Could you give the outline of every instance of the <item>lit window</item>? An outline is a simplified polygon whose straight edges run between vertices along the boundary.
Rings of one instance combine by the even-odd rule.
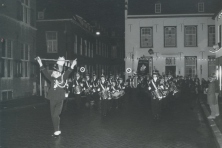
[[[193,56],[189,56],[185,57],[185,76],[188,76],[195,77],[196,73],[197,58]]]
[[[212,76],[212,74],[216,72],[216,60],[215,56],[208,56],[208,76]]]

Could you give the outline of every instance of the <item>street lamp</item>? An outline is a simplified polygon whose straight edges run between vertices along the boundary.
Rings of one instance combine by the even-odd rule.
[[[96,31],[96,35],[100,35],[100,31]]]

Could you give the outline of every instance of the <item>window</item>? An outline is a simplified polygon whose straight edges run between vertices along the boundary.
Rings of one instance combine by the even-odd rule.
[[[104,43],[102,43],[101,47],[102,45],[101,52],[102,57],[104,54]]]
[[[222,41],[222,31],[221,26],[220,24],[218,31],[219,31],[218,33],[218,37],[220,44]]]
[[[101,55],[101,42],[99,40],[99,55]]]
[[[216,73],[216,60],[215,56],[208,56],[208,78],[210,75],[211,77],[213,73]]]
[[[96,40],[96,53],[98,56],[98,40]]]
[[[7,40],[3,39],[2,42],[2,56],[1,67],[1,71],[2,77],[7,78],[12,78],[13,69],[12,65],[13,67],[13,54],[12,56],[13,48],[13,41],[9,40]]]
[[[185,58],[185,76],[189,76],[188,75],[192,77],[194,77],[196,74],[196,70],[197,58],[194,56],[188,56],[186,57]]]
[[[186,47],[196,47],[197,45],[197,26],[185,26],[184,31],[185,35],[184,40],[185,38],[185,44],[184,42],[185,46]]]
[[[49,53],[57,53],[58,51],[58,39],[57,32],[55,31],[47,31],[46,33],[46,37],[47,51]]]
[[[177,32],[176,27],[164,27],[164,47],[176,47],[177,43],[176,44],[177,39],[176,41],[177,36]]]
[[[2,100],[0,101],[5,101],[13,99],[13,91],[11,90],[2,90],[1,92],[1,96]]]
[[[78,49],[77,44],[77,35],[75,35],[74,38],[74,53],[77,54],[77,47]]]
[[[198,5],[198,12],[204,12],[204,2],[199,2]]]
[[[88,41],[84,40],[84,49],[83,49],[85,53],[85,56],[87,56],[87,52],[88,50],[87,46],[87,42]]]
[[[153,28],[151,27],[143,27],[142,29],[141,27],[140,34],[140,44],[141,48],[153,47]]]
[[[88,42],[88,56],[89,58],[91,54],[90,43],[91,42]]]
[[[22,47],[21,52],[21,57],[22,65],[21,63],[22,67],[21,69],[22,71],[22,77],[26,78],[29,77],[29,72],[30,68],[29,67],[30,53],[30,46],[27,44],[22,44],[21,47]]]
[[[44,19],[44,12],[38,12],[38,19]]]
[[[23,14],[22,12],[23,16],[23,22],[28,23],[26,24],[30,24],[31,9],[30,8],[30,1],[28,0],[22,0],[22,5],[23,11],[22,9]]]
[[[155,13],[161,13],[161,3],[156,3],[155,6]]]
[[[215,26],[208,26],[208,47],[213,47],[211,46],[215,45]]]
[[[93,56],[94,52],[93,54],[94,50],[93,52],[94,48],[93,50],[93,45],[92,43],[91,50],[91,55],[92,59],[94,55]]]
[[[82,48],[82,38],[80,38],[80,55],[84,54],[83,53]]]

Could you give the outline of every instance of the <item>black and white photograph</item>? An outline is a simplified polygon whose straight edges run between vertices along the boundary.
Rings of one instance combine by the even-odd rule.
[[[0,148],[222,148],[222,46],[222,0],[0,0]]]

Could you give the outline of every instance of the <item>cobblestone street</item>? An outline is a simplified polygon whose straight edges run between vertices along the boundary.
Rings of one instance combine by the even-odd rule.
[[[45,105],[31,108],[6,112],[1,112],[1,147],[4,148],[79,148],[148,148],[214,148],[215,147],[214,139],[203,117],[198,104],[193,109],[191,106],[192,102],[189,97],[178,100],[172,104],[169,109],[163,112],[161,121],[153,121],[151,114],[150,103],[149,99],[143,100],[131,97],[135,99],[126,99],[123,108],[112,110],[108,116],[104,118],[101,117],[100,112],[92,109],[86,109],[80,112],[76,112],[72,107],[72,102],[68,105],[68,110],[62,112],[61,119],[61,129],[62,133],[60,137],[56,138],[51,137],[53,130],[49,109],[49,105]]]

